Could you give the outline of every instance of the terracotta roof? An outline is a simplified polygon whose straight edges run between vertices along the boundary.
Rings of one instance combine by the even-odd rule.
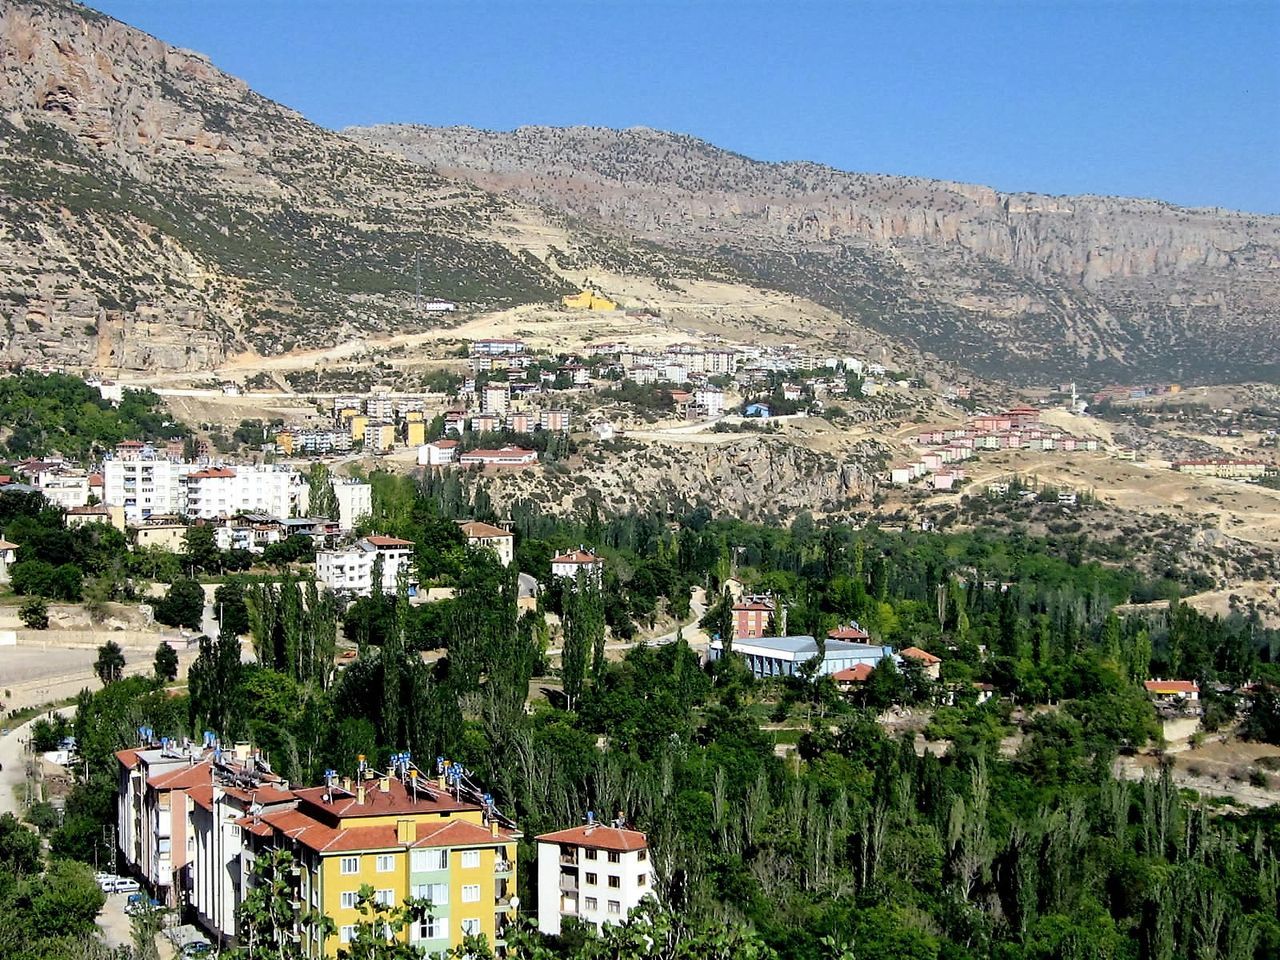
[[[732,608],[734,612],[748,612],[752,611],[773,612],[775,607],[772,604],[758,601],[740,602],[736,604]]]
[[[910,657],[921,661],[927,665],[931,665],[941,663],[941,658],[931,654],[915,646],[911,646],[902,650],[901,655],[905,657]]]
[[[846,668],[836,672],[832,675],[834,680],[838,682],[865,682],[870,676],[873,670],[871,665],[863,663],[864,664],[858,664],[851,668]]]
[[[866,630],[849,625],[843,625],[828,632],[828,637],[832,639],[857,641],[868,639],[870,635]]]
[[[491,459],[496,458],[525,457],[535,452],[519,447],[505,447],[499,450],[489,449],[475,449],[463,454],[463,457]]]
[[[479,521],[459,522],[460,529],[467,538],[493,538],[497,537],[508,538],[513,538],[513,533],[490,524]]]
[[[115,752],[115,755],[121,764],[126,767],[132,768],[138,761],[138,751],[130,749],[126,749]]]
[[[0,550],[15,550],[19,548],[19,545],[11,542],[6,539],[0,538]]]
[[[188,479],[196,479],[232,478],[236,476],[235,470],[229,468],[211,468],[194,472],[188,475]]]
[[[537,836],[538,841],[571,844],[591,848],[625,852],[647,849],[647,836],[642,832],[605,825],[584,825]]]
[[[190,788],[187,792],[187,794],[195,804],[210,812],[213,808],[213,804],[212,800],[214,791],[212,783],[204,783]]]
[[[148,779],[148,786],[157,789],[186,789],[210,782],[211,774],[209,761],[199,761],[193,765],[181,767],[177,769],[166,771]]]
[[[299,808],[262,813],[260,825],[278,830],[305,846],[321,854],[403,849],[405,845],[400,842],[396,824],[347,827],[333,827],[320,822]],[[496,835],[491,830],[473,823],[456,819],[443,822],[417,823],[418,835],[411,847],[448,847],[496,845],[508,843],[516,837],[500,829]],[[251,817],[244,817],[236,822],[253,826]]]
[[[593,564],[602,562],[601,558],[583,550],[576,550],[571,552],[553,557],[551,561],[552,564]]]
[[[366,542],[376,547],[410,547],[414,546],[413,542],[389,536],[375,535],[371,535],[365,538]]]
[[[440,440],[433,441],[427,445],[443,449],[451,449],[459,445],[459,441],[455,440],[446,440],[442,439]]]
[[[89,474],[88,480],[89,486],[104,486],[104,478],[102,474],[99,473]]]
[[[433,783],[421,787],[415,797],[398,778],[390,778],[387,793],[380,789],[379,779],[365,780],[365,803],[359,804],[355,792],[336,787],[332,789],[322,786],[296,790],[296,794],[306,810],[325,811],[328,817],[346,818],[468,811],[477,811],[481,809],[478,804],[456,800],[447,793],[438,792]],[[326,801],[325,796],[330,793],[333,799]]]
[[[1198,693],[1199,687],[1196,682],[1184,680],[1149,680],[1144,682],[1144,686],[1150,693],[1166,694],[1175,693],[1179,694]]]
[[[73,507],[68,509],[66,513],[78,515],[108,515],[110,510],[104,505],[85,505]]]

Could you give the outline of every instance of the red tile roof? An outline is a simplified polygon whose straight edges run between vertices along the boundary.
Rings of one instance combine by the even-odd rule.
[[[365,781],[365,803],[359,804],[354,788],[350,791],[337,787],[332,789],[322,786],[296,790],[295,794],[301,802],[302,808],[309,813],[314,810],[330,819],[481,810],[478,804],[456,800],[449,794],[438,791],[433,784],[422,786],[414,796],[398,778],[389,778],[387,792],[381,791],[379,778]],[[327,801],[326,794],[331,794],[332,799]]]
[[[413,542],[393,537],[380,535],[371,535],[365,538],[368,543],[376,547],[410,547],[414,546]]]
[[[116,752],[115,755],[119,761],[123,766],[131,768],[137,764],[138,760],[138,751],[130,749],[125,749]]]
[[[1149,680],[1144,682],[1144,686],[1148,692],[1160,694],[1186,694],[1199,692],[1198,684],[1194,681],[1180,680]]]
[[[490,524],[479,521],[458,522],[463,535],[469,538],[513,538],[513,533]]]
[[[749,612],[753,611],[766,612],[774,612],[774,607],[772,604],[758,601],[740,602],[736,604],[732,608],[734,612]]]
[[[902,650],[901,655],[905,657],[910,657],[921,661],[927,665],[931,665],[941,663],[941,658],[931,654],[915,646],[911,646]]]
[[[405,845],[399,839],[397,828],[394,824],[346,827],[329,826],[310,816],[300,808],[266,812],[260,816],[261,824],[277,830],[318,853],[327,854],[362,851],[403,849]],[[501,845],[516,839],[511,833],[499,830],[495,835],[491,830],[473,823],[456,819],[443,822],[417,822],[417,839],[409,846],[420,847]],[[252,825],[252,818],[245,817],[236,822]]]
[[[832,639],[855,641],[864,640],[869,638],[869,633],[863,629],[854,627],[850,625],[843,625],[828,632],[828,637]]]
[[[580,826],[537,836],[538,841],[576,845],[590,848],[626,852],[647,849],[647,836],[642,832],[598,824]]]
[[[866,663],[858,664],[851,668],[846,668],[836,672],[832,675],[834,680],[838,682],[865,682],[870,676],[874,668]]]
[[[188,479],[201,479],[232,478],[236,476],[236,472],[232,469],[228,468],[211,468],[194,472],[188,475]]]
[[[602,562],[600,558],[588,552],[581,550],[576,550],[571,552],[553,557],[551,561],[552,564],[594,564]]]

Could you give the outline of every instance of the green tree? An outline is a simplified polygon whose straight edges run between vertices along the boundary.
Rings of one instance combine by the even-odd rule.
[[[214,593],[214,606],[221,633],[228,633],[235,636],[242,636],[250,632],[250,624],[243,582],[238,578],[232,578],[219,585]]]
[[[290,936],[296,927],[309,927],[328,937],[334,933],[333,920],[310,908],[296,909],[292,873],[296,863],[290,851],[280,849],[267,852],[255,860],[253,875],[254,882],[237,911],[238,947],[224,954],[234,960],[304,960],[302,945]]]
[[[318,461],[312,464],[308,473],[309,503],[308,511],[311,516],[321,517],[337,520],[339,512],[339,507],[331,473],[326,465]]]
[[[194,630],[199,630],[203,621],[205,601],[205,592],[197,581],[190,579],[180,579],[171,584],[164,597],[155,604],[155,619],[161,623],[172,626],[182,626]]]
[[[113,640],[109,641],[98,648],[98,656],[94,665],[94,671],[104,685],[111,684],[122,679],[126,661],[121,646]]]
[[[217,546],[214,527],[209,524],[196,524],[187,528],[183,537],[184,544],[182,558],[183,564],[189,571],[193,569],[214,573],[220,572],[223,568],[222,553]]]
[[[47,602],[41,597],[35,596],[24,601],[19,611],[19,617],[26,628],[36,630],[46,630],[49,626],[49,612]]]
[[[172,681],[177,678],[179,667],[178,655],[172,646],[166,641],[162,641],[159,645],[155,654],[154,671],[157,678],[162,681]]]

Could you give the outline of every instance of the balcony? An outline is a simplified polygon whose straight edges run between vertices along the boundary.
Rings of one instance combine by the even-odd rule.
[[[569,873],[561,872],[559,888],[563,893],[572,893],[576,894],[578,890],[578,876],[574,873]]]
[[[576,850],[568,852],[561,852],[560,859],[560,865],[576,866],[578,862],[577,852]]]
[[[509,876],[514,870],[514,863],[506,860],[497,860],[494,865],[494,874],[498,876]]]

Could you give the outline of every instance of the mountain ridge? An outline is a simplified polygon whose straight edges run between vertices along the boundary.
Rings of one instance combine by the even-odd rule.
[[[1280,217],[1177,205],[1151,199],[1012,193],[955,181],[850,172],[807,161],[761,162],[685,134],[637,128],[523,126],[507,132],[451,127],[381,125],[342,131],[363,143],[394,151],[441,174],[465,177],[478,186],[702,256],[719,251],[724,262],[773,286],[799,293],[951,360],[970,363],[989,373],[1016,371],[1037,377],[1061,368],[1107,376],[1274,376],[1280,356],[1274,341],[1278,298],[1274,277],[1280,265]],[[982,351],[982,339],[998,339],[1003,349]]]

